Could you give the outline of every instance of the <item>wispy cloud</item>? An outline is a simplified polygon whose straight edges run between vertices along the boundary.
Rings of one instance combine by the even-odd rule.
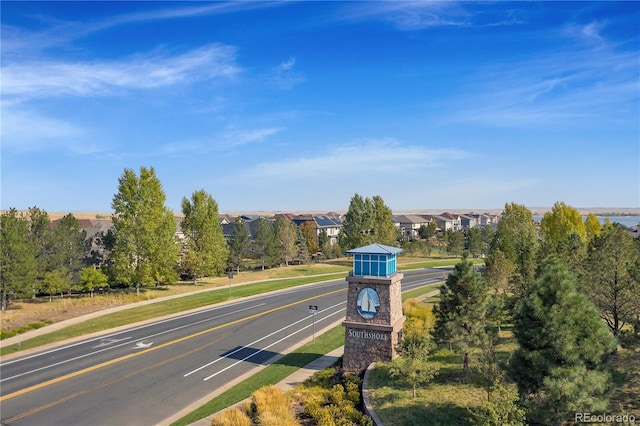
[[[82,140],[87,136],[85,130],[67,121],[45,116],[29,110],[21,110],[14,107],[2,106],[2,147],[3,151],[19,153],[29,153],[35,151],[53,151],[62,149],[77,154],[85,154],[100,151],[98,147]]]
[[[191,156],[195,154],[205,154],[213,152],[229,152],[243,146],[262,142],[271,136],[279,133],[282,129],[273,127],[265,128],[229,129],[218,135],[211,135],[203,138],[178,141],[164,145],[160,151],[160,155],[181,156]]]
[[[295,86],[305,81],[305,77],[294,69],[296,62],[296,58],[290,58],[274,68],[267,74],[266,78],[271,84],[280,89],[285,90],[290,90]]]
[[[448,149],[431,149],[426,147],[413,145],[404,145],[392,139],[381,140],[362,140],[351,144],[329,148],[315,156],[301,157],[295,157],[280,161],[261,163],[250,169],[242,172],[253,179],[277,179],[290,180],[294,175],[296,179],[325,179],[329,176],[334,179],[371,177],[376,176],[382,180],[382,174],[406,174],[414,170],[438,167],[453,161],[467,157],[471,154],[462,150]]]
[[[491,9],[485,9],[471,3],[463,3],[455,1],[376,1],[374,2],[364,2],[347,3],[341,11],[339,19],[344,19],[353,21],[374,20],[389,22],[399,30],[408,31],[422,30],[431,28],[448,27],[488,27],[521,24],[523,19],[507,8],[501,8],[500,13],[490,12]]]
[[[23,56],[51,48],[64,46],[73,41],[101,31],[124,25],[139,23],[145,23],[162,20],[178,19],[191,17],[219,15],[244,11],[254,9],[270,8],[285,4],[287,2],[216,2],[192,6],[170,7],[163,7],[145,11],[118,15],[99,20],[78,22],[70,21],[52,21],[41,17],[41,25],[44,29],[37,31],[28,31],[8,25],[3,25],[3,56]]]
[[[235,48],[217,43],[176,55],[165,53],[154,53],[134,56],[116,61],[66,62],[46,59],[9,64],[2,68],[3,97],[23,99],[46,98],[63,95],[82,96],[100,96],[118,94],[120,90],[147,89],[201,80],[233,77],[242,71],[235,63]]]
[[[448,122],[464,122],[505,127],[555,125],[596,119],[614,122],[628,115],[619,113],[630,110],[638,101],[638,61],[636,52],[616,52],[609,50],[576,48],[572,51],[562,50],[545,54],[525,61],[495,64],[481,69],[468,84],[472,89],[456,100],[455,113],[449,116]]]

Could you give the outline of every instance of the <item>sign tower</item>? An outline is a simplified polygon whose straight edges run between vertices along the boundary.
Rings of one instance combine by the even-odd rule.
[[[366,245],[346,252],[353,255],[353,270],[347,278],[348,287],[346,319],[342,324],[345,329],[345,346],[343,360],[343,370],[359,373],[366,369],[371,362],[380,361],[386,362],[396,358],[396,346],[401,336],[405,317],[402,311],[401,282],[404,274],[396,271],[396,255],[402,251],[398,248],[377,244]]]

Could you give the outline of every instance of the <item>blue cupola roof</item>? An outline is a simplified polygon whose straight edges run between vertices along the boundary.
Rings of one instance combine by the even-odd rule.
[[[402,251],[402,249],[375,243],[347,251],[346,254],[354,254],[353,265],[353,276],[363,276],[386,277],[390,276],[396,273],[396,255]]]

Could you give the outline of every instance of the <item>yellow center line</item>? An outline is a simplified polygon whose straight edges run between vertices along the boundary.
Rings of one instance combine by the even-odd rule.
[[[336,293],[346,291],[346,289],[340,289],[334,291],[311,297],[282,306],[236,320],[174,340],[166,343],[108,361],[53,379],[23,389],[10,394],[0,396],[0,402],[35,391],[60,382],[103,368],[126,360],[188,340],[234,324],[253,319],[312,300]]]

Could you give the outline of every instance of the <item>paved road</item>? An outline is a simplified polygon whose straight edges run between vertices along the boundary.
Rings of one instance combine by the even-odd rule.
[[[282,353],[324,326],[345,317],[346,282],[342,279],[247,298],[233,303],[218,305],[192,313],[139,326],[20,357],[0,364],[1,413],[3,425],[150,425],[159,423],[190,404],[260,365],[269,364],[276,355]],[[437,269],[405,272],[403,291],[433,283],[442,279],[444,271]],[[309,305],[318,305],[319,311],[315,316],[309,313]]]

